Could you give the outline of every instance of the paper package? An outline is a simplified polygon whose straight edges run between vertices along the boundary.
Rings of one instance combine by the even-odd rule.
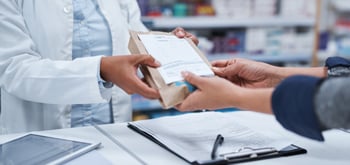
[[[159,100],[163,108],[166,109],[170,108],[182,102],[190,93],[192,88],[189,84],[182,81],[175,82],[168,84],[166,84],[158,69],[146,66],[141,66],[140,69],[143,74],[146,81],[151,87],[158,90],[160,94],[161,98]],[[174,35],[170,33],[160,32],[140,32],[130,31],[129,49],[132,54],[149,54],[143,43],[140,39],[138,35],[141,34]],[[191,39],[185,38],[191,46],[204,62],[210,69],[210,64],[206,58],[203,54],[192,41]]]

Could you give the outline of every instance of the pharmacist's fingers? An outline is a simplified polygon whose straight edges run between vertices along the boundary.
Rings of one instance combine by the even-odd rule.
[[[198,38],[194,35],[190,33],[187,32],[187,33],[186,37],[191,39],[196,46],[197,44],[198,46],[199,42]]]
[[[172,33],[178,37],[180,38],[184,38],[186,35],[186,31],[182,28],[180,27],[178,27],[174,29],[171,33]]]
[[[160,98],[160,94],[159,94],[158,90],[152,88],[147,85],[143,80],[135,78],[134,81],[135,82],[130,82],[132,86],[127,90],[125,91],[129,94],[132,94],[137,93],[146,98],[151,99],[156,99]]]
[[[154,58],[150,55],[134,55],[136,59],[135,58],[136,64],[141,65],[145,65],[153,67],[159,67],[161,64]]]
[[[172,31],[173,34],[180,38],[188,38],[192,40],[197,46],[199,42],[199,41],[197,37],[191,33],[188,32],[182,28],[180,27],[178,27]]]

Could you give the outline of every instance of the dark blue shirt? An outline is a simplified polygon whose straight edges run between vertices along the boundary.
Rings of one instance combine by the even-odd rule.
[[[298,134],[315,140],[324,141],[322,134],[323,130],[328,129],[323,126],[315,112],[315,96],[320,86],[326,79],[308,76],[297,75],[287,78],[278,85],[275,90],[272,97],[272,108],[277,120],[281,123],[283,127],[294,132]],[[329,71],[329,75],[333,74],[337,76],[341,76],[345,72],[336,72],[341,74],[340,75],[333,73],[333,70],[342,67],[350,68],[350,61],[339,57],[332,57],[327,59],[326,64]]]

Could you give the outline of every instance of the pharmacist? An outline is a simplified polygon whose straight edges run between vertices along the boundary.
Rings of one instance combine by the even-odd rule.
[[[0,134],[34,131],[91,125],[92,123],[101,124],[126,121],[131,120],[131,100],[129,94],[138,93],[148,98],[158,98],[160,94],[155,90],[150,88],[137,77],[136,72],[138,65],[142,64],[154,67],[160,66],[151,56],[139,55],[128,55],[128,50],[129,30],[143,31],[147,30],[140,20],[140,12],[136,0],[54,0],[46,1],[24,0],[8,0],[0,2],[0,74],[1,99],[0,104]],[[196,42],[196,38],[179,27],[173,32],[182,37],[192,37]]]

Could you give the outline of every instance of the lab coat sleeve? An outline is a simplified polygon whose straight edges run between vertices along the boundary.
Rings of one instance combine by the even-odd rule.
[[[129,26],[130,31],[131,30],[138,31],[143,31],[145,32],[149,30],[144,26],[144,25],[141,20],[141,14],[139,6],[137,2],[137,0],[121,0],[122,10],[126,10]]]
[[[115,85],[111,82],[108,82],[102,79],[101,75],[100,74],[100,64],[98,67],[97,74],[98,82],[101,95],[104,99],[109,100],[112,96],[112,92],[111,88]]]
[[[56,104],[80,104],[105,102],[101,95],[96,74],[100,61],[100,57],[95,57],[83,58],[72,61],[56,61],[48,59],[44,59],[41,54],[37,51],[36,46],[29,34],[22,16],[15,1],[10,0],[0,1],[0,32],[1,36],[0,49],[0,85],[2,89],[15,96],[22,99],[41,103]]]

